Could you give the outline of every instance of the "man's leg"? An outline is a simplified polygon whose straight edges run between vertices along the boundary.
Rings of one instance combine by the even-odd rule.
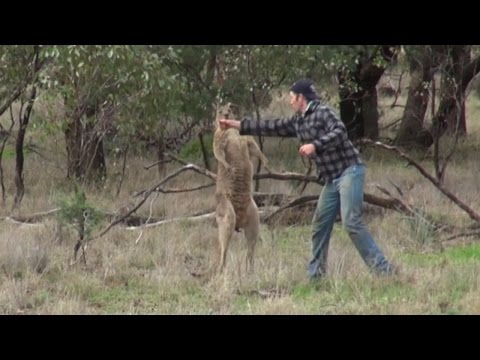
[[[343,225],[347,231],[350,237],[366,264],[372,269],[383,274],[388,274],[394,270],[392,266],[387,260],[363,222],[362,218],[363,200],[363,194],[365,171],[365,165],[354,165],[346,170],[338,182],[338,189],[340,193],[341,213]]]
[[[328,183],[324,187],[319,197],[317,205],[312,222],[312,259],[309,264],[308,270],[308,274],[311,279],[314,279],[320,277],[326,273],[327,257],[330,238],[334,223],[340,204],[340,197],[335,187],[332,183]]]

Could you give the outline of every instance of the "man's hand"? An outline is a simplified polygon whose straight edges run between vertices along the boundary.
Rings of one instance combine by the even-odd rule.
[[[240,129],[240,122],[239,120],[227,119],[221,119],[219,120],[220,128],[223,130],[225,130],[229,128],[233,128]]]
[[[314,144],[304,144],[306,145],[302,145],[299,150],[299,154],[302,156],[307,157],[311,155],[315,152],[315,148]]]

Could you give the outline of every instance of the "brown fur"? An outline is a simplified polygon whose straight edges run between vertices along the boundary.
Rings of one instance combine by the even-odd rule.
[[[253,258],[255,246],[259,237],[260,223],[258,209],[253,199],[253,165],[251,161],[251,157],[257,157],[266,168],[267,160],[252,137],[240,135],[237,129],[222,130],[219,126],[218,119],[223,118],[238,118],[238,113],[235,106],[229,103],[227,105],[218,107],[217,111],[216,130],[214,134],[213,147],[214,155],[218,162],[216,190],[216,219],[218,227],[219,260],[217,266],[217,271],[222,271],[225,265],[226,256],[233,231],[243,229],[247,244],[247,269],[253,270]]]

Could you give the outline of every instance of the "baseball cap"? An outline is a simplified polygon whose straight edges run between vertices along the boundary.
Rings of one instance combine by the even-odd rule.
[[[290,89],[290,91],[291,91],[297,94],[301,94],[305,96],[307,100],[311,100],[318,99],[318,95],[317,95],[313,81],[309,79],[301,79],[294,83]]]

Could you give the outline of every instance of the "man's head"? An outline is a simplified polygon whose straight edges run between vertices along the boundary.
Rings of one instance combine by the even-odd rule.
[[[310,101],[318,99],[314,84],[310,79],[300,79],[291,86],[290,91],[290,103],[294,110],[298,112],[304,112]]]

